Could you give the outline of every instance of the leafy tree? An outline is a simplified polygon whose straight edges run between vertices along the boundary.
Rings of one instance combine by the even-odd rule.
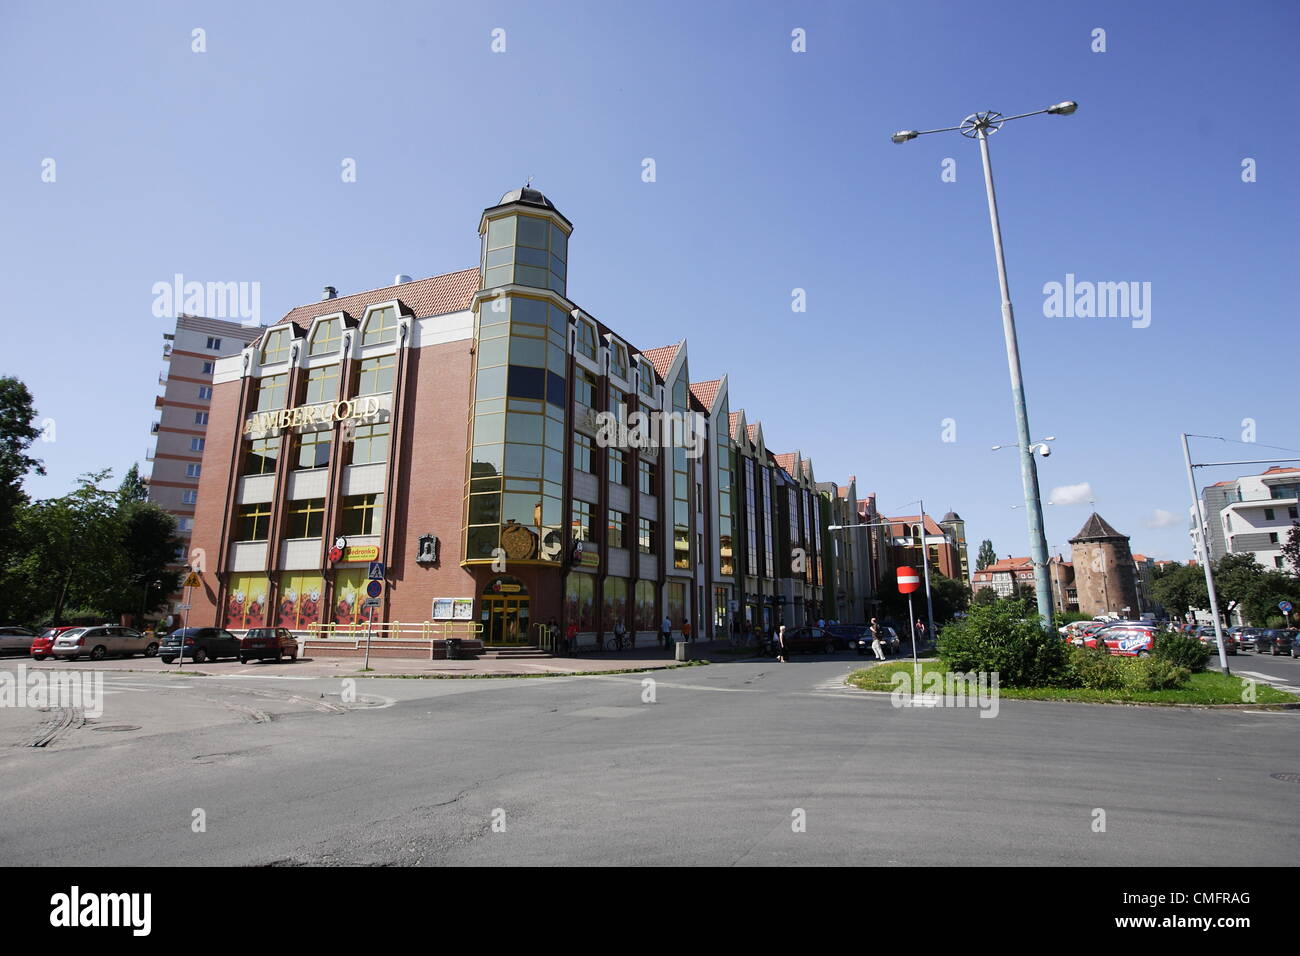
[[[970,588],[963,582],[934,572],[931,576],[931,599],[936,625],[952,619],[956,614],[967,610],[971,602]]]
[[[118,497],[123,503],[132,502],[144,502],[148,500],[149,494],[149,485],[141,476],[137,464],[133,463],[125,475],[121,484],[118,489]]]
[[[997,562],[997,555],[990,539],[984,539],[981,543],[977,556],[976,565],[976,570],[983,570]]]
[[[1170,613],[1182,617],[1192,608],[1206,608],[1209,604],[1203,569],[1197,565],[1171,563],[1155,567],[1152,575],[1151,592],[1156,601]]]
[[[994,604],[999,600],[998,596],[992,587],[986,587],[975,591],[971,600],[971,606],[986,606]]]
[[[1281,549],[1285,562],[1294,573],[1300,574],[1300,522],[1293,522],[1288,532],[1285,543]]]
[[[1294,576],[1279,570],[1266,569],[1255,580],[1248,593],[1243,596],[1240,603],[1244,618],[1248,623],[1258,626],[1267,626],[1269,619],[1279,614],[1278,603],[1284,600],[1289,601],[1294,605],[1300,604],[1300,581]]]
[[[27,450],[41,433],[34,423],[36,416],[31,393],[23,382],[13,377],[0,377],[0,549],[3,549],[13,526],[15,510],[28,499],[22,489],[22,480],[31,471],[41,476],[45,474],[42,462],[27,455]]]
[[[1214,581],[1220,609],[1230,620],[1234,610],[1245,601],[1249,600],[1261,585],[1263,576],[1265,572],[1252,553],[1225,554],[1213,565]]]

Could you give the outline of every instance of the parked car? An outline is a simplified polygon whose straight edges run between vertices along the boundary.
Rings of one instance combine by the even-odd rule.
[[[1262,628],[1239,626],[1230,629],[1231,632],[1239,649],[1244,650],[1248,649],[1252,650],[1256,650],[1256,637],[1266,629]]]
[[[826,630],[836,640],[836,650],[846,650],[855,649],[865,634],[869,644],[869,628],[864,625],[851,625],[837,624],[827,626]]]
[[[824,628],[812,627],[800,627],[792,629],[787,627],[784,638],[784,645],[787,654],[804,653],[831,653],[836,650],[837,644],[835,637]]]
[[[121,656],[131,656],[138,653],[148,657],[154,656],[158,651],[159,645],[151,638],[133,629],[115,625],[105,625],[94,627],[71,628],[56,636],[51,647],[51,657],[75,660],[84,655],[89,656],[91,660],[101,660],[110,655]]]
[[[1217,649],[1217,639],[1214,625],[1201,625],[1196,628],[1192,636],[1196,637],[1203,643],[1210,645],[1212,649]],[[1237,642],[1229,630],[1224,630],[1224,650],[1227,655],[1237,655]]]
[[[178,657],[189,658],[198,663],[223,657],[241,658],[241,640],[226,629],[212,627],[193,627],[175,630],[165,638],[159,648],[159,656],[166,663],[173,663]]]
[[[280,627],[250,628],[240,642],[239,656],[240,662],[245,664],[254,659],[260,660],[269,659],[277,663],[281,662],[286,656],[295,662],[298,658],[299,648],[298,640],[288,629]]]
[[[33,640],[30,653],[33,659],[40,661],[53,656],[53,645],[55,640],[59,635],[75,628],[74,624],[44,628]]]
[[[24,627],[16,626],[5,626],[0,628],[0,653],[7,654],[11,653],[24,654],[29,654],[35,636],[34,632]]]
[[[1296,639],[1296,631],[1281,629],[1260,630],[1256,637],[1255,642],[1257,652],[1262,654],[1267,653],[1276,656],[1289,654],[1296,658],[1297,644],[1300,644]]]
[[[1086,639],[1084,643],[1086,647],[1095,647],[1098,640],[1102,640],[1110,653],[1122,656],[1147,657],[1152,651],[1155,637],[1159,633],[1159,629],[1152,625],[1133,624],[1125,626],[1116,626],[1104,628],[1095,635]]]

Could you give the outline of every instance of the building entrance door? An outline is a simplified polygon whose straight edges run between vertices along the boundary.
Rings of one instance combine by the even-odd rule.
[[[485,644],[492,645],[527,643],[531,641],[529,609],[530,600],[521,583],[515,578],[500,578],[490,584],[481,597],[483,610],[487,612],[483,637]]]

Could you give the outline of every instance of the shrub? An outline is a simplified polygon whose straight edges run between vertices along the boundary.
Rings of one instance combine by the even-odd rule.
[[[1124,690],[1135,692],[1153,691],[1177,688],[1188,682],[1191,673],[1188,668],[1180,666],[1162,658],[1152,657],[1123,660],[1120,670]]]
[[[1213,652],[1209,645],[1194,637],[1173,632],[1161,632],[1157,633],[1153,642],[1152,653],[1153,657],[1164,661],[1172,665],[1185,668],[1191,673],[1204,672]]]
[[[1121,668],[1121,660],[1109,654],[1104,645],[1100,648],[1074,647],[1070,648],[1068,678],[1071,685],[1094,690],[1119,690],[1124,684]]]
[[[1068,669],[1066,645],[1056,633],[1042,629],[1035,609],[1025,601],[1000,601],[994,604],[972,605],[968,616],[944,627],[937,637],[938,656],[950,670],[963,673],[976,672],[998,673],[1001,685],[1009,687],[1046,686],[1060,685],[1065,681]]]

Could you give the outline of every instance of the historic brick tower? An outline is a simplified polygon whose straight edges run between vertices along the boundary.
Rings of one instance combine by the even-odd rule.
[[[1109,612],[1135,616],[1140,612],[1136,582],[1136,573],[1128,536],[1121,534],[1094,512],[1077,535],[1071,539],[1073,567],[1080,611],[1093,616]]]

